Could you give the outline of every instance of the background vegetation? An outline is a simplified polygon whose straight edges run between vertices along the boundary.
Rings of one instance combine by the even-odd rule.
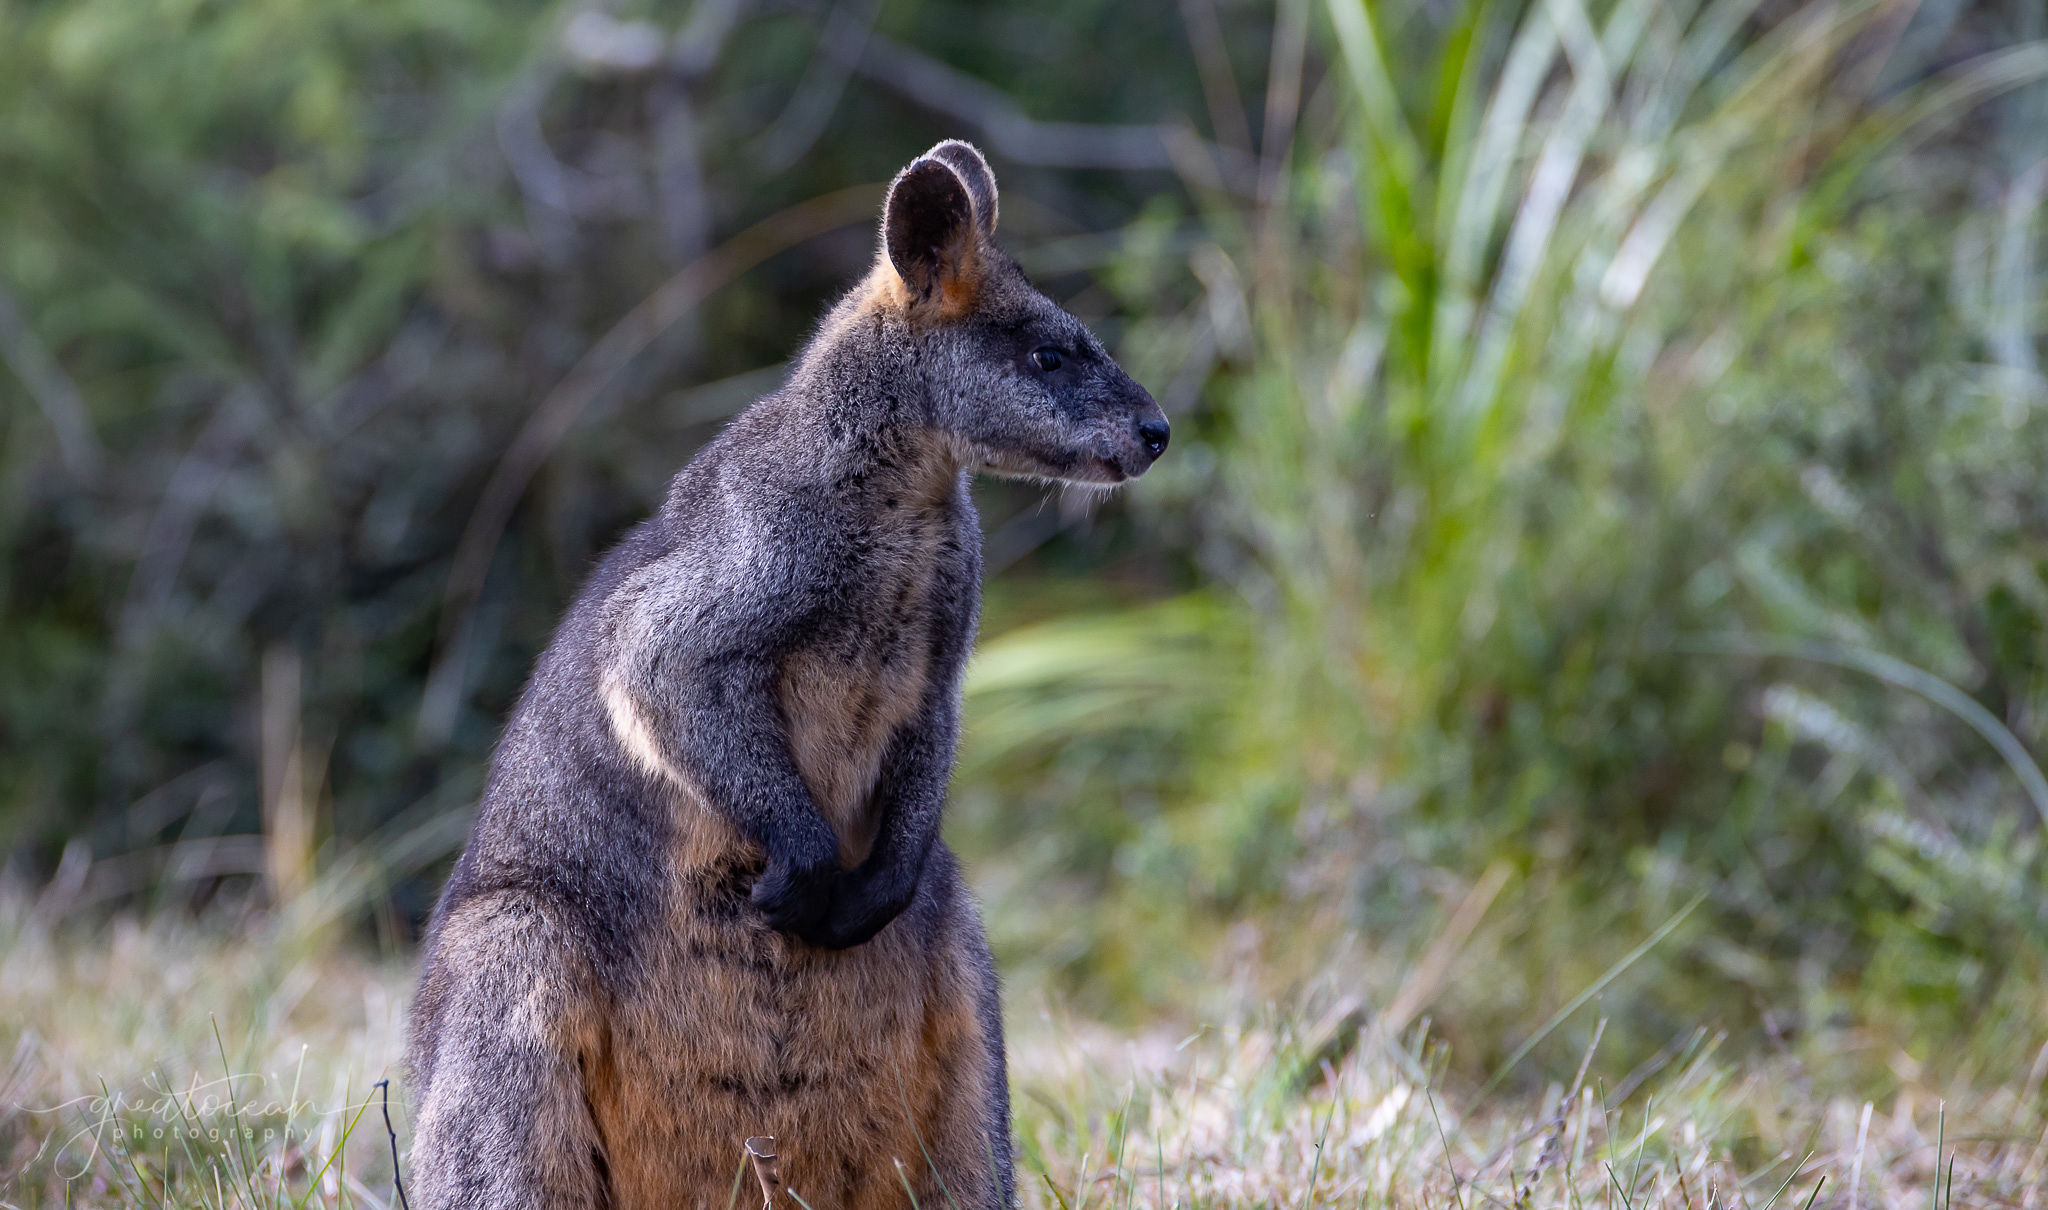
[[[2048,20],[2031,0],[1550,0],[1007,5],[721,0],[592,8],[438,0],[242,5],[186,0],[0,2],[0,846],[45,921],[123,911],[234,915],[267,903],[287,954],[357,939],[402,955],[460,838],[498,722],[584,570],[721,421],[771,385],[819,309],[870,259],[881,182],[939,136],[976,138],[1003,182],[1005,240],[1043,285],[1094,324],[1175,419],[1175,449],[1150,479],[1102,508],[984,484],[991,591],[951,829],[977,875],[1013,985],[1114,1021],[1195,1023],[1265,995],[1308,1006],[1342,1053],[1362,1020],[1431,1018],[1455,1072],[1568,1079],[1601,1015],[1616,1063],[1675,1056],[1703,1025],[1856,1086],[2020,1080],[2048,1035],[2048,780],[2048,384],[2042,376]]]

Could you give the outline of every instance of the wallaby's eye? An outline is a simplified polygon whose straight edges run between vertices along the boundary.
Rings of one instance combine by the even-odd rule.
[[[1040,372],[1050,373],[1059,369],[1063,362],[1062,354],[1057,350],[1050,347],[1042,347],[1031,353],[1031,360]]]

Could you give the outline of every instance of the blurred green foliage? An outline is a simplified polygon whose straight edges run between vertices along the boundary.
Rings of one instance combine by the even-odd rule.
[[[2048,941],[2039,835],[2048,804],[2032,753],[2048,752],[2048,449],[2038,368],[2044,52],[2025,12],[1876,6],[1622,3],[1584,11],[1331,5],[1311,33],[1294,154],[1249,205],[1197,194],[1186,305],[1146,310],[1125,345],[1142,378],[1187,386],[1181,444],[1133,506],[1195,550],[1205,588],[1168,606],[1042,625],[989,643],[978,705],[1003,742],[970,749],[970,768],[1036,809],[1002,814],[1005,842],[1047,848],[1027,883],[1072,888],[1071,911],[1001,919],[1017,951],[1081,971],[1140,1001],[1174,1002],[1240,942],[1270,964],[1290,939],[1353,935],[1405,956],[1420,955],[1481,869],[1499,860],[1513,875],[1438,1012],[1470,1057],[1493,1061],[1701,891],[1708,907],[1614,987],[1617,1044],[1645,1055],[1708,1019],[1841,1052],[1880,1038],[1920,1050],[1979,1029],[1967,1059],[1996,1069],[2037,1048]],[[1131,255],[1163,245],[1164,210],[1132,230]],[[1043,762],[1020,788],[1003,780],[1022,748]],[[1087,665],[1031,684],[1016,669]]]
[[[413,828],[470,800],[501,716],[586,567],[725,417],[771,385],[819,311],[870,260],[879,187],[900,164],[961,124],[856,77],[844,50],[933,45],[1005,86],[1060,91],[1075,112],[1108,118],[1172,108],[1194,84],[1170,44],[1125,61],[1159,64],[1129,84],[1102,70],[1113,45],[1146,41],[1107,5],[1052,14],[1025,55],[997,51],[1044,10],[709,3],[604,15],[555,6],[424,3],[245,5],[165,3],[8,4],[0,9],[0,332],[6,341],[0,647],[0,840],[18,870],[47,876],[70,844],[85,901],[155,888],[209,894],[217,874],[316,862],[275,848],[372,838],[422,856]],[[1045,274],[1069,294],[1114,242],[1086,242],[1169,177],[1006,166],[1012,237],[1025,246],[1079,236]],[[716,261],[732,280],[616,358],[602,342],[646,299]],[[432,902],[433,872],[390,870],[403,916]],[[1119,539],[1114,524],[1066,540],[1067,558],[1088,561]],[[1026,519],[1001,548],[1018,558],[1063,529]],[[268,816],[289,808],[318,816],[281,843]],[[991,497],[996,524],[1037,502],[1015,491]],[[480,563],[466,582],[456,552],[471,529]],[[503,480],[505,510],[486,525],[479,504]],[[212,840],[265,833],[269,853]],[[838,195],[821,220],[803,202]]]
[[[1202,981],[1233,962],[1304,979],[1349,936],[1396,966],[1421,953],[1485,868],[1509,874],[1433,1009],[1466,1058],[1496,1059],[1700,891],[1707,905],[1611,989],[1619,1045],[1647,1054],[1702,1020],[1854,1050],[1870,1037],[1923,1049],[1977,1026],[1962,1062],[1998,1065],[2037,1030],[2048,952],[2035,756],[2048,751],[2048,403],[2040,370],[2048,116],[2043,16],[2033,4],[1657,0],[1008,6],[722,3],[597,11],[394,1],[367,6],[13,1],[0,8],[0,290],[7,442],[0,466],[0,827],[16,868],[87,900],[200,897],[250,877],[334,889],[334,915],[370,906],[397,933],[425,908],[502,713],[584,568],[726,415],[766,388],[820,306],[872,256],[870,184],[943,134],[981,140],[1003,181],[1005,239],[1040,280],[1095,324],[1176,419],[1175,450],[1143,484],[1105,507],[987,486],[991,595],[952,827],[981,873],[1005,962],[1107,1009],[1200,1011]],[[726,276],[651,327],[632,320],[715,266]]]

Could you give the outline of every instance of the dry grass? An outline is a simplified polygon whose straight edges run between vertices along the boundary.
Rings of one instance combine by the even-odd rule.
[[[1594,1048],[1577,1078],[1537,1092],[1491,1092],[1451,1079],[1424,1023],[1387,1038],[1354,1002],[1256,1011],[1180,1036],[1118,1033],[1020,1003],[1011,1007],[1022,1200],[1029,1207],[1389,1206],[1482,1207],[2038,1206],[2048,1202],[2048,1149],[2041,1103],[2042,1063],[2020,1064],[2005,1087],[1934,1089],[1905,1082],[1875,1105],[1820,1087],[1796,1059],[1731,1057],[1704,1029],[1647,1072],[1613,1073]],[[381,1206],[392,1204],[388,1145],[374,1084],[396,1074],[408,973],[405,964],[285,936],[261,915],[223,915],[199,924],[126,920],[90,927],[54,924],[20,895],[0,898],[0,1040],[11,1052],[0,1097],[0,1205]],[[401,1089],[391,1105],[402,1143],[407,1130]]]
[[[1109,1036],[1078,1044],[1022,1022],[1026,1036],[1014,1065],[1018,1085],[1032,1101],[1018,1123],[1045,1204],[1180,1206],[1694,1207],[1839,1206],[1860,1206],[2035,1206],[2048,1173],[2038,1100],[2017,1090],[1959,1090],[1947,1102],[1926,1090],[1904,1091],[1880,1105],[1814,1089],[1797,1062],[1730,1059],[1703,1030],[1657,1074],[1617,1090],[1600,1077],[1597,1057],[1574,1085],[1554,1084],[1538,1094],[1505,1095],[1441,1082],[1442,1065],[1419,1030],[1390,1041],[1365,1027],[1354,1048],[1335,1062],[1315,1061],[1328,1036],[1278,1025],[1203,1031],[1181,1046],[1132,1046]],[[1936,1198],[1937,1152],[1944,1186]]]
[[[91,930],[54,924],[23,897],[0,895],[0,1044],[11,1054],[0,1080],[0,1197],[9,1205],[386,1205],[390,1166],[372,1084],[397,1076],[408,987],[405,969],[310,942],[292,943],[264,916],[220,916],[197,926],[165,919],[121,919]]]

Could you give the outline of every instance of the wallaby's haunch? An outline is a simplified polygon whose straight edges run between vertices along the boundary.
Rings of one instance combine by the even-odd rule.
[[[498,747],[473,832],[431,922],[412,1026],[415,1202],[422,1207],[726,1207],[748,1136],[775,1135],[782,1180],[816,1210],[908,1206],[1008,1207],[1013,1201],[1010,1125],[997,983],[976,909],[938,830],[957,735],[961,677],[980,609],[980,535],[968,488],[973,472],[1108,485],[1142,474],[1167,445],[1165,416],[1080,323],[1037,292],[993,242],[998,191],[974,148],[949,140],[909,165],[890,186],[874,270],[829,313],[783,388],[752,405],[675,477],[662,508],[603,559],[538,663]]]

